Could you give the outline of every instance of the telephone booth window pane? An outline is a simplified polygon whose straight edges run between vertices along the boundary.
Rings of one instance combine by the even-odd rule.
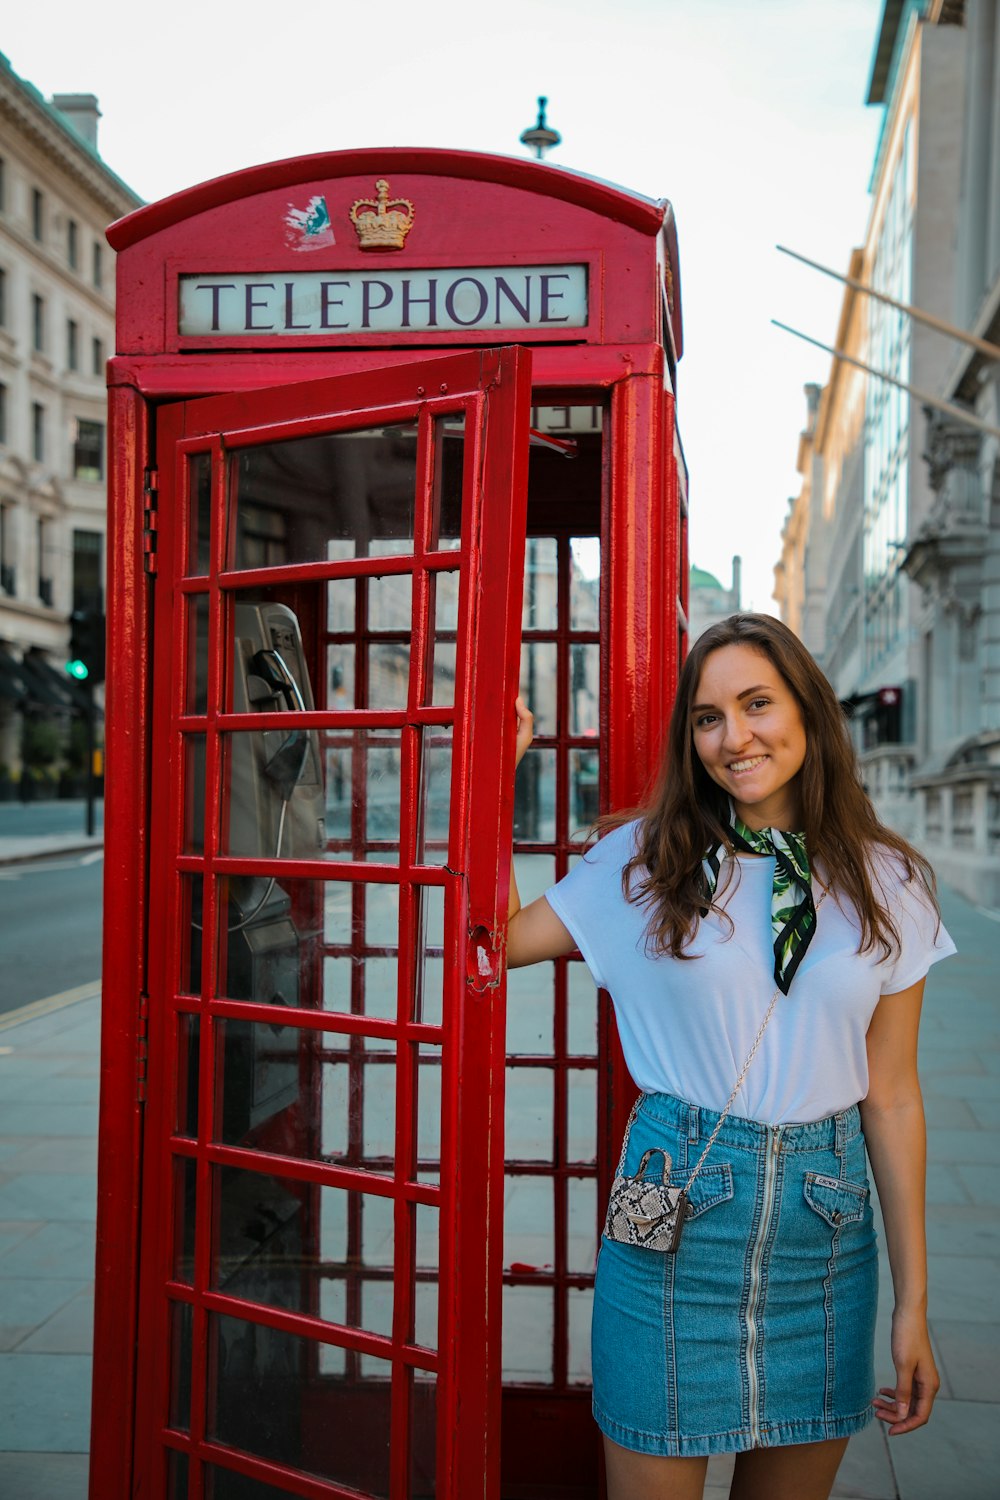
[[[571,681],[570,704],[570,733],[574,736],[595,736],[595,743],[599,732],[600,646],[596,643],[583,644],[575,643],[570,646],[570,677]]]
[[[224,1144],[349,1166],[380,1173],[392,1173],[395,1144],[395,1053],[385,1040],[231,1020],[218,1024],[218,1054],[222,1067],[222,1108],[215,1135]]]
[[[186,709],[189,714],[202,715],[208,711],[208,662],[209,598],[206,593],[187,596],[187,638],[188,642],[186,692]]]
[[[511,1161],[552,1161],[552,1149],[554,1096],[553,1075],[550,1068],[507,1067],[506,1076],[506,1154]]]
[[[517,770],[515,781],[514,834],[516,840],[531,843],[550,843],[555,841],[556,784],[556,749],[533,747],[526,752]]]
[[[443,955],[444,933],[444,888],[432,886],[415,886],[413,890],[418,948],[416,968],[416,986],[413,999],[412,1020],[431,1025],[442,1025],[443,1012],[444,959]]]
[[[542,1177],[508,1174],[505,1181],[504,1238],[503,1266],[510,1271],[552,1271],[554,1257],[554,1215],[553,1182],[549,1176]]]
[[[567,967],[567,1052],[572,1056],[597,1056],[597,990],[586,966],[579,962],[569,962]]]
[[[212,490],[211,477],[211,455],[207,452],[190,456],[188,469],[189,517],[188,562],[187,573],[195,575],[208,575],[210,567],[210,527]]]
[[[550,962],[509,970],[507,976],[507,1049],[509,1053],[552,1056],[554,1050],[554,967]]]
[[[422,1180],[438,1180],[440,1173],[441,1129],[441,1103],[442,1091],[441,1070],[442,1052],[439,1046],[429,1043],[420,1043],[416,1083],[417,1093],[417,1177]]]
[[[352,763],[353,735],[327,734],[323,735],[326,783],[325,800],[327,837],[330,842],[337,845],[350,841],[353,800]]]
[[[464,416],[454,414],[435,420],[435,459],[431,535],[428,544],[435,550],[454,550],[460,547],[465,446]]]
[[[210,1330],[215,1342],[215,1356],[211,1363],[215,1386],[209,1397],[209,1437],[235,1448],[384,1499],[389,1493],[389,1445],[391,1406],[391,1364],[371,1356],[347,1361],[348,1373],[338,1379],[320,1372],[317,1343],[298,1335],[229,1317],[212,1317]]]
[[[600,539],[593,536],[570,539],[570,629],[576,631],[596,631],[600,629]]]
[[[597,1218],[597,1184],[595,1178],[571,1178],[567,1182],[568,1191],[566,1263],[569,1273],[592,1274],[595,1268],[598,1245]]]
[[[408,553],[413,550],[417,436],[415,426],[395,426],[299,439],[240,450],[230,458],[230,476],[235,512],[231,552],[233,568],[247,569],[361,556]]]
[[[187,1454],[172,1450],[168,1450],[167,1463],[167,1490],[168,1500],[188,1500],[188,1477],[189,1463]]]
[[[570,779],[570,819],[569,838],[576,842],[586,842],[590,835],[593,824],[599,814],[599,779],[600,775],[599,752],[595,749],[569,750]]]
[[[590,1163],[596,1161],[597,1073],[595,1069],[570,1069],[566,1075],[567,1113],[566,1156],[568,1161]]]
[[[217,1230],[212,1279],[213,1288],[245,1300],[301,1313],[387,1337],[392,1333],[393,1200],[227,1167],[216,1172]],[[343,1254],[327,1259],[323,1226],[328,1217],[334,1221],[334,1238],[341,1241],[345,1216],[348,1230]]]
[[[421,783],[418,816],[416,856],[418,864],[440,865],[447,862],[448,852],[452,757],[452,730],[446,726],[435,726],[422,731]]]
[[[190,1424],[192,1336],[192,1306],[183,1302],[172,1302],[171,1307],[171,1365],[168,1425],[176,1430],[187,1431]]]
[[[225,853],[255,858],[320,858],[326,856],[325,797],[316,731],[300,730],[286,720],[279,729],[222,735],[223,758],[221,850]]]
[[[418,1203],[416,1207],[415,1233],[414,1342],[430,1349],[438,1349],[438,1292],[440,1211],[434,1207]]]
[[[503,1336],[503,1377],[505,1381],[551,1384],[554,1326],[553,1292],[550,1288],[523,1286],[504,1286],[502,1296]]]
[[[176,1114],[176,1130],[179,1135],[196,1139],[198,1132],[198,1099],[200,1043],[200,1016],[180,1013],[178,1017],[178,1080]]]
[[[436,1407],[437,1383],[434,1376],[414,1370],[411,1388],[412,1396],[410,1500],[433,1500],[437,1494],[436,1481],[436,1448],[437,1418]]]
[[[206,740],[204,733],[184,736],[185,792],[184,853],[202,854],[204,847]]]
[[[175,1280],[187,1284],[193,1282],[196,1193],[196,1162],[191,1158],[177,1156],[174,1160],[174,1242],[173,1275]]]
[[[201,991],[202,925],[203,905],[203,877],[198,875],[180,877],[179,887],[180,901],[180,957],[178,987],[181,991],[197,996]]]
[[[528,536],[526,546],[525,577],[522,622],[524,630],[555,630],[558,622],[557,553],[557,540],[553,537],[536,537]]]
[[[534,716],[536,735],[554,735],[557,728],[557,694],[558,684],[556,643],[527,640],[522,643],[519,681],[522,690]]]
[[[567,1378],[570,1384],[590,1385],[592,1378],[591,1355],[591,1330],[593,1306],[593,1286],[583,1288],[569,1288],[568,1293],[568,1341]]]
[[[410,659],[409,643],[402,641],[372,641],[368,646],[366,703],[358,706],[376,710],[387,710],[405,708],[407,703]]]
[[[359,589],[367,589],[367,624],[370,631],[401,633],[408,636],[411,630],[412,590],[412,574],[390,574],[357,580]]]

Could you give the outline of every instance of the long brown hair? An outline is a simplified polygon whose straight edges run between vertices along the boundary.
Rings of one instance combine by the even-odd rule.
[[[899,949],[900,935],[880,873],[894,855],[909,881],[918,877],[936,908],[934,874],[925,857],[879,820],[862,784],[845,717],[831,685],[804,645],[782,622],[770,616],[744,613],[731,616],[706,630],[691,647],[681,672],[660,772],[647,800],[640,808],[601,821],[604,827],[638,816],[636,852],[623,869],[623,889],[628,900],[650,907],[649,937],[653,950],[681,959],[708,904],[703,866],[706,853],[720,845],[731,855],[728,795],[707,773],[694,748],[691,709],[706,660],[713,652],[730,645],[744,645],[769,659],[797,701],[805,729],[806,754],[799,776],[803,827],[811,864],[821,863],[824,880],[854,907],[861,925],[861,953],[881,947],[886,958]]]

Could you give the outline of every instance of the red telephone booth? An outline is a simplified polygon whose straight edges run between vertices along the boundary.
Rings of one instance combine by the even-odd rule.
[[[521,894],[527,901],[569,868],[595,815],[638,799],[656,758],[682,647],[686,569],[685,481],[673,406],[681,343],[676,240],[670,205],[540,164],[454,152],[366,149],[251,168],[142,209],[108,231],[118,255],[118,353],[112,362],[106,934],[92,1500],[276,1500],[281,1495],[399,1500],[580,1500],[600,1494],[599,1443],[589,1413],[589,1320],[600,1211],[631,1096],[608,1009],[578,956],[504,976],[503,954],[511,833]],[[513,783],[513,704],[519,681],[536,713],[537,738]]]

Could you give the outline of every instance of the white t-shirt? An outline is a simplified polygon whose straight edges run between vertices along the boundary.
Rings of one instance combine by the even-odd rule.
[[[572,935],[597,984],[611,994],[626,1062],[640,1091],[668,1093],[716,1111],[723,1110],[775,990],[770,910],[774,859],[765,857],[739,857],[739,872],[726,887],[729,862],[723,859],[719,887],[734,930],[713,912],[700,923],[689,951],[700,956],[684,961],[647,951],[648,908],[624,899],[620,872],[634,849],[636,823],[609,832],[545,897]],[[838,904],[832,891],[818,908],[816,930],[786,996],[781,995],[733,1108],[735,1114],[769,1124],[812,1122],[863,1100],[869,1088],[865,1036],[880,995],[898,993],[923,977],[934,963],[957,950],[920,889],[904,879],[888,858],[881,878],[902,937],[899,954],[882,960],[881,949],[859,955],[859,925],[850,903]]]

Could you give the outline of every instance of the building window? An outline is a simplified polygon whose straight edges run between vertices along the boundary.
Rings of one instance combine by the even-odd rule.
[[[34,239],[40,243],[44,238],[44,201],[42,191],[33,188],[32,195],[32,230]]]
[[[7,271],[0,267],[0,327],[5,327],[7,322]]]
[[[78,226],[75,220],[69,218],[67,226],[67,256],[69,267],[74,270],[78,269],[79,248],[78,243]]]
[[[6,164],[3,158],[0,158],[0,212],[6,211]]]
[[[103,613],[102,575],[103,535],[98,532],[73,530],[73,610],[93,612],[99,614]]]
[[[45,410],[42,404],[36,402],[32,404],[32,450],[34,460],[39,463],[44,462],[45,452]]]
[[[5,384],[0,383],[0,445],[4,445],[8,442],[7,431],[7,388]]]
[[[104,376],[105,355],[103,340],[96,337],[92,341],[92,371],[95,376]]]
[[[45,307],[43,297],[38,294],[32,294],[32,328],[33,348],[39,352],[44,351],[45,333]]]
[[[3,503],[0,507],[0,592],[10,597],[16,594],[16,572],[13,560],[12,516],[13,506]]]
[[[49,557],[49,524],[46,519],[39,517],[37,524],[38,577],[38,598],[45,605],[51,607],[54,599],[53,581],[51,573],[51,561]]]
[[[67,366],[70,371],[77,371],[79,363],[79,335],[78,324],[70,318],[67,322]]]
[[[92,279],[94,287],[99,290],[103,287],[103,263],[102,246],[96,240],[93,244],[92,267]]]
[[[91,481],[100,481],[103,477],[103,447],[104,427],[103,423],[84,419],[77,419],[73,458],[73,472],[75,478]]]

